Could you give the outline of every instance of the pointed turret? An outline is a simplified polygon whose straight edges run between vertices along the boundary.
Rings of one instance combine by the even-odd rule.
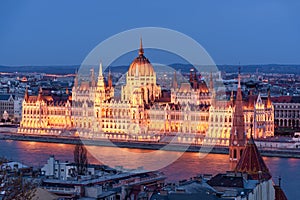
[[[213,91],[213,87],[214,87],[213,83],[213,79],[212,72],[210,74],[210,83],[209,87],[210,85],[210,90]]]
[[[103,75],[102,62],[100,62],[99,69],[98,79],[100,76],[104,76]]]
[[[232,89],[230,99],[230,103],[231,107],[234,107],[234,93]]]
[[[178,84],[177,79],[176,71],[174,71],[174,75],[172,83],[172,87],[173,89],[177,89],[178,88]]]
[[[99,71],[98,78],[97,87],[105,87],[104,79],[102,69],[103,71],[102,67],[102,63],[101,61],[99,67]]]
[[[240,172],[246,173],[250,175],[252,179],[259,180],[269,180],[271,177],[269,170],[260,154],[257,147],[251,134],[250,140],[248,142],[245,149],[243,154],[236,166],[235,171]]]
[[[190,84],[192,84],[194,79],[193,73],[194,69],[192,67],[190,70],[190,75],[189,80]]]
[[[142,37],[140,39],[140,43],[139,54],[141,57],[144,53],[144,51],[142,41]]]
[[[43,94],[42,87],[40,87],[39,90],[38,96],[37,100],[40,101],[44,100],[43,99]]]
[[[106,99],[106,89],[103,75],[102,70],[102,62],[100,62],[99,69],[99,73],[97,83],[96,93],[95,104],[98,105]]]
[[[94,72],[94,68],[91,68],[90,72],[91,70],[91,86],[94,87],[96,86],[95,76]]]
[[[112,77],[110,69],[109,68],[108,79],[108,87],[111,88],[112,88]]]
[[[24,100],[27,102],[29,98],[28,89],[27,85],[26,87],[25,93],[24,97]]]
[[[261,98],[261,94],[259,93],[257,98],[256,105],[262,105],[263,103]]]
[[[268,92],[267,103],[267,108],[271,108],[272,105],[270,92],[270,88],[268,88]]]
[[[239,71],[238,78],[238,86],[235,104],[233,116],[233,121],[230,136],[229,147],[230,161],[234,163],[238,162],[242,155],[245,147],[246,141],[245,129],[244,118],[243,108],[242,95],[241,86],[240,81],[241,83],[240,77],[240,73]],[[236,167],[233,164],[232,167]]]

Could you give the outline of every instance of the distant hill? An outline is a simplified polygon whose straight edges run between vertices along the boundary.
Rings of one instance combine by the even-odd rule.
[[[31,73],[35,72],[39,73],[56,74],[71,74],[75,73],[76,69],[78,69],[80,65],[70,65],[68,66],[0,66],[0,72],[11,72],[9,73],[18,72],[20,73],[24,72]],[[260,73],[269,73],[300,74],[300,65],[295,65],[269,64],[267,65],[241,65],[241,71],[245,73],[256,73],[257,71]],[[217,65],[219,71],[224,71],[227,73],[237,73],[239,65]],[[185,73],[189,72],[192,66],[187,64],[174,63],[169,66],[173,67],[177,72],[179,70]],[[128,70],[129,66],[111,66],[110,68],[113,72],[124,73]],[[108,69],[106,67],[106,72]]]
[[[0,72],[7,72],[11,73],[15,72],[24,73],[22,72],[31,73],[37,72],[38,73],[57,74],[71,74],[75,73],[76,69],[80,68],[79,67],[79,65],[71,65],[69,66],[0,66]]]

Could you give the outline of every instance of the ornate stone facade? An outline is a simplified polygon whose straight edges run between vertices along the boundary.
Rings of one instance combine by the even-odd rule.
[[[41,87],[37,96],[28,96],[28,91],[26,88],[25,96],[22,105],[22,120],[20,123],[20,128],[17,130],[21,133],[40,134],[60,134],[64,130],[73,128],[72,117],[71,113],[72,111],[71,100],[71,96],[67,95],[57,98],[53,96],[46,96],[44,95]]]
[[[296,130],[300,130],[300,101],[299,97],[285,96],[280,96],[282,97],[272,98],[272,99],[275,110],[274,112],[275,114],[275,123],[278,128],[288,128]]]
[[[149,60],[145,57],[143,48],[141,43],[138,57],[132,62],[126,75],[126,84],[122,86],[120,100],[115,99],[111,75],[106,82],[102,72],[102,67],[100,63],[98,78],[95,78],[94,69],[91,69],[88,81],[76,76],[72,90],[72,97],[67,96],[58,103],[53,97],[43,96],[41,91],[38,96],[30,96],[26,93],[23,105],[23,116],[19,132],[24,133],[38,133],[43,132],[52,133],[58,129],[62,131],[73,130],[78,135],[86,137],[101,138],[101,137],[119,139],[150,139],[163,140],[164,137],[180,133],[179,142],[199,143],[206,142],[214,142],[220,145],[229,145],[229,139],[232,126],[235,105],[234,100],[223,102],[215,100],[216,95],[214,91],[213,79],[211,74],[208,88],[204,80],[197,79],[196,72],[191,71],[189,79],[186,83],[178,84],[175,72],[172,84],[169,101],[164,100],[161,88],[157,83],[156,74]],[[259,98],[252,109],[246,103],[243,108],[245,116],[245,132],[249,133],[249,116],[256,116],[257,129],[262,128],[270,131],[265,135],[258,132],[257,137],[272,136],[274,127],[273,107],[271,103],[265,107]]]

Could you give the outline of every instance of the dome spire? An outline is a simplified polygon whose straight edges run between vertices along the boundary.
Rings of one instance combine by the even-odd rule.
[[[139,51],[139,55],[143,55],[144,53],[144,51],[142,41],[142,36],[140,39],[140,46]]]
[[[102,67],[102,61],[100,61],[99,70],[99,75],[97,76],[103,76]]]

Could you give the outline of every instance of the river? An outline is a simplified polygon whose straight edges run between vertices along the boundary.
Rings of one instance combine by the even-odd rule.
[[[223,154],[212,154],[204,155],[203,153],[201,159],[198,153],[194,153],[188,152],[184,153],[167,151],[153,151],[149,150],[108,147],[94,146],[87,147],[89,153],[88,156],[89,162],[97,164],[102,163],[110,165],[111,167],[122,166],[129,168],[143,167],[148,170],[158,169],[163,172],[164,172],[167,177],[167,182],[187,179],[200,173],[215,174],[228,171],[229,169],[228,156]],[[73,155],[74,145],[36,142],[15,141],[7,140],[0,140],[0,156],[16,161],[18,161],[30,166],[39,167],[43,166],[46,162],[50,155],[54,155],[57,160],[73,162]],[[299,199],[300,195],[299,184],[300,186],[300,159],[290,158],[263,157],[272,174],[274,180],[277,184],[279,175],[282,177],[281,185],[286,194],[289,199]]]

